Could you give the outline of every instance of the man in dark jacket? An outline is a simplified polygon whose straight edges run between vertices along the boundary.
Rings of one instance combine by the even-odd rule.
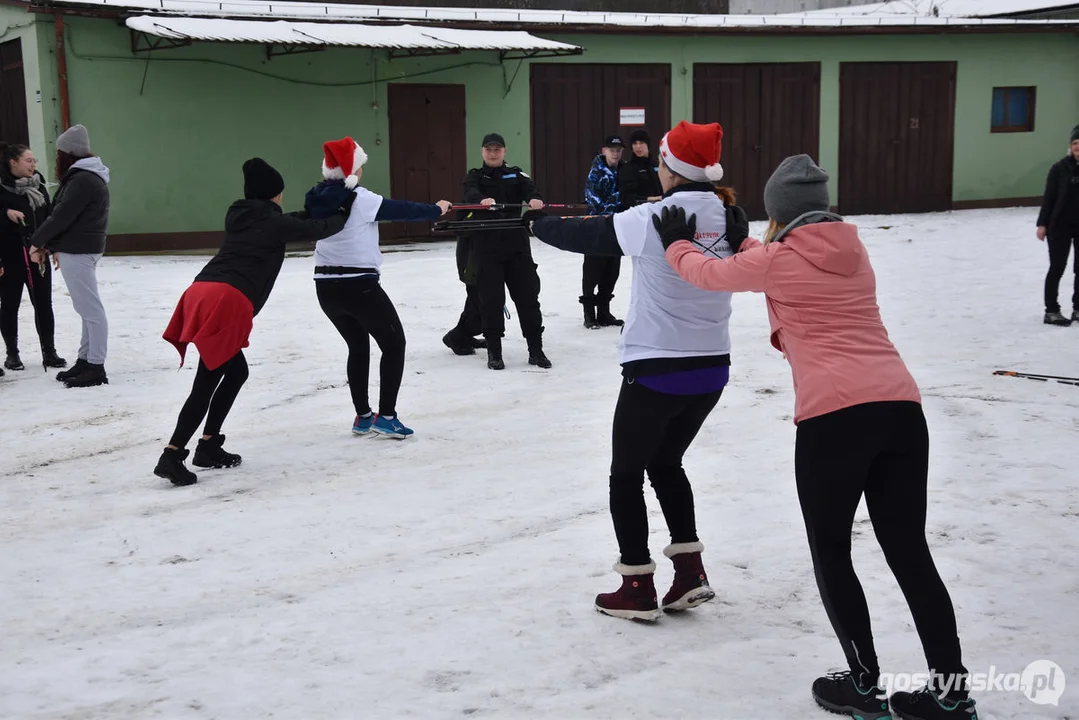
[[[1075,126],[1070,135],[1070,152],[1065,158],[1053,165],[1048,175],[1043,202],[1037,223],[1037,235],[1040,240],[1048,240],[1050,265],[1045,282],[1045,311],[1044,323],[1063,326],[1070,325],[1072,321],[1079,321],[1079,126]],[[1059,284],[1066,270],[1069,252],[1075,245],[1075,284],[1072,297],[1073,309],[1070,318],[1062,314],[1058,300]]]
[[[615,285],[620,274],[620,257],[585,255],[582,267],[582,295],[579,299],[583,307],[585,328],[623,325],[623,321],[616,318],[610,313],[610,303]],[[600,154],[595,157],[586,180],[585,199],[592,215],[612,215],[619,211],[621,205],[618,182],[618,177],[625,145],[620,136],[612,135],[606,138]]]
[[[183,464],[189,452],[186,446],[205,417],[206,423],[192,462],[205,469],[239,466],[242,457],[223,450],[225,436],[219,432],[249,372],[243,348],[247,347],[254,317],[265,305],[281,269],[288,243],[317,241],[342,231],[354,194],[350,193],[336,215],[322,220],[310,220],[305,212],[284,214],[280,207],[285,183],[279,173],[262,159],[256,157],[243,164],[244,199],[234,202],[226,214],[224,243],[182,296],[162,337],[176,347],[183,363],[187,345],[194,342],[201,356],[190,395],[179,413],[176,427],[153,472],[179,486],[194,484],[198,477]]]
[[[471,235],[471,255],[468,272],[474,273],[479,299],[483,333],[487,344],[488,368],[496,370],[504,369],[501,340],[505,329],[504,306],[507,287],[516,307],[521,328],[528,345],[529,364],[544,368],[552,367],[542,348],[542,316],[539,303],[540,281],[530,248],[530,236],[526,226],[516,229],[476,232]],[[463,201],[468,204],[520,206],[526,202],[531,210],[541,210],[544,204],[533,180],[518,167],[505,164],[506,146],[502,136],[494,132],[483,139],[483,166],[469,171],[464,183]],[[502,211],[481,211],[504,217],[520,217],[520,209],[512,207]]]

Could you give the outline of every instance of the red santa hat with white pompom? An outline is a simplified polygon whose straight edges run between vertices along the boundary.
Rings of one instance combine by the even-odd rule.
[[[364,150],[350,136],[345,138],[324,143],[324,159],[322,165],[323,177],[328,180],[344,180],[347,189],[354,189],[359,183],[358,171],[367,162],[368,157]]]
[[[717,183],[723,178],[724,172],[720,162],[722,147],[723,130],[719,123],[697,124],[682,121],[664,136],[660,144],[660,155],[668,168],[679,175],[691,181]]]

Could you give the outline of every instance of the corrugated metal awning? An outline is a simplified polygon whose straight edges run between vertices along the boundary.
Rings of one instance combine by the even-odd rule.
[[[583,50],[575,45],[540,38],[523,31],[472,30],[406,25],[369,25],[343,22],[325,23],[152,16],[129,17],[125,23],[132,31],[173,41],[194,41],[254,43],[285,47],[313,47],[346,46],[388,49],[401,54],[437,54],[467,51],[498,51],[504,55],[512,53],[525,57],[578,54]]]

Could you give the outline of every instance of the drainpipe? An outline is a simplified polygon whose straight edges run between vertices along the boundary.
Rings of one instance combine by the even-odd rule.
[[[70,126],[70,109],[67,76],[67,69],[63,17],[59,14],[54,14],[58,72],[62,127],[65,132]]]

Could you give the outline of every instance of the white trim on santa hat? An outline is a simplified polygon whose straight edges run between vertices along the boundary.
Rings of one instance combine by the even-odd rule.
[[[351,166],[348,170],[349,174],[346,176],[345,169],[340,166],[331,168],[326,165],[325,154],[322,163],[322,174],[325,180],[344,180],[347,188],[351,190],[355,188],[359,183],[359,176],[355,173],[368,161],[368,156],[361,146],[353,140],[354,148],[352,162]]]
[[[683,161],[676,157],[670,150],[668,146],[668,135],[664,134],[660,144],[660,155],[667,166],[675,173],[691,181],[698,182],[719,182],[724,176],[723,166],[719,163],[702,168]]]

